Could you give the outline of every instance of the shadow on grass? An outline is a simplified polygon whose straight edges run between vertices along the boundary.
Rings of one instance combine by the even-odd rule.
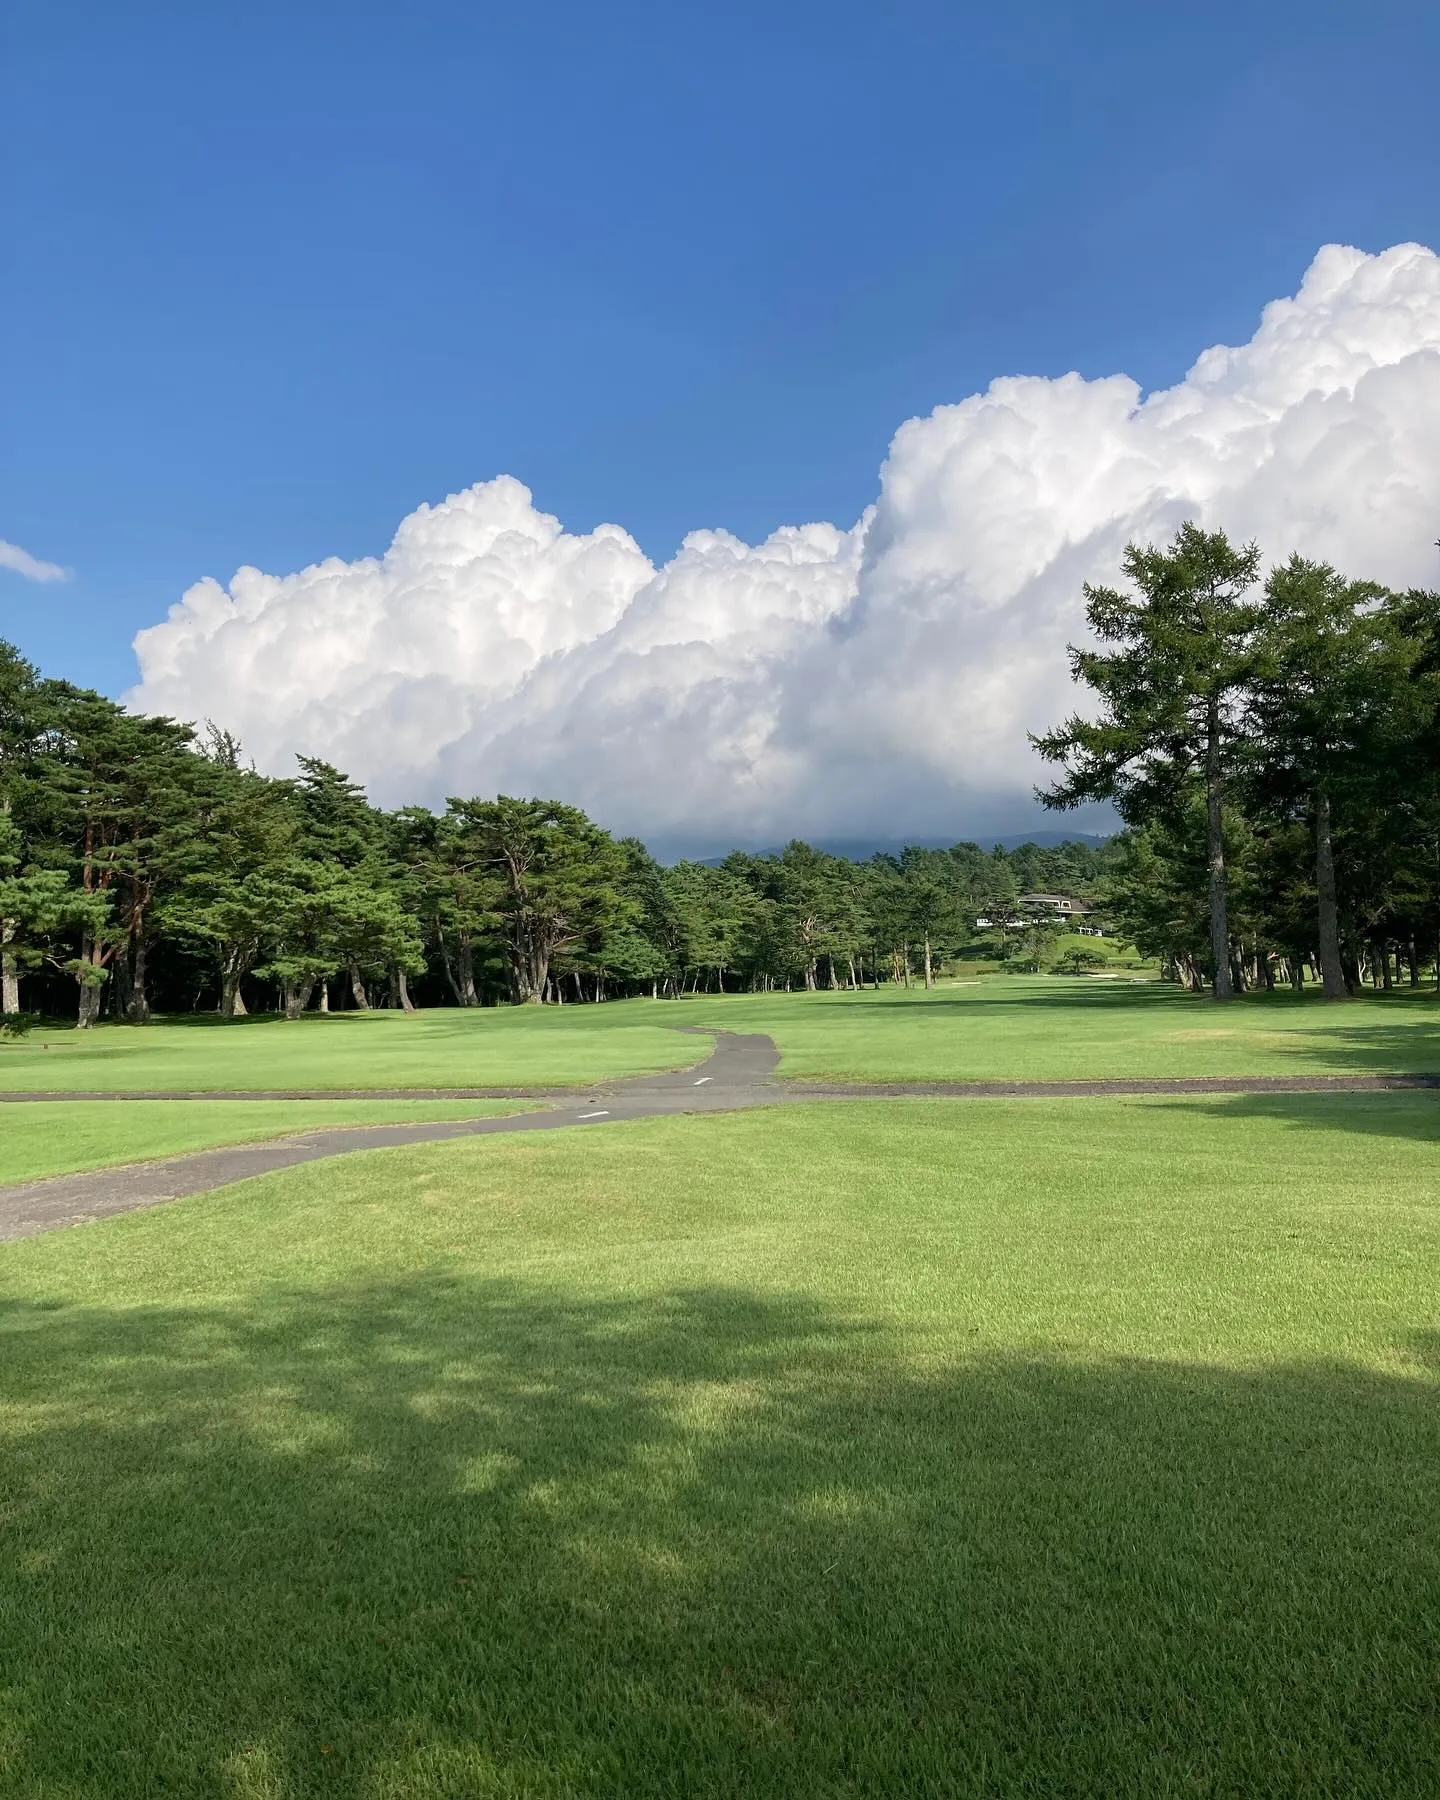
[[[1336,1023],[1308,1031],[1285,1048],[1284,1055],[1298,1066],[1308,1063],[1323,1063],[1327,1072],[1337,1068],[1356,1074],[1414,1073],[1419,1074],[1440,1074],[1440,1009],[1432,1001],[1426,1013],[1410,1012],[1411,1024],[1393,1024],[1354,1014],[1347,1024],[1344,1006],[1337,1007],[1333,1015]]]
[[[985,992],[985,984],[966,986],[961,994],[942,987],[927,993],[922,987],[851,990],[842,989],[770,994],[683,995],[678,1000],[660,1003],[694,1009],[711,1003],[723,1006],[733,1001],[746,1006],[784,1006],[792,1002],[800,1006],[864,1007],[865,1011],[894,1009],[970,1013],[997,1010],[1073,1009],[1077,1004],[1118,1009],[1143,1005],[1191,1009],[1212,1005],[1204,995],[1189,994],[1174,984],[1150,980],[1085,981],[1060,977],[1029,978],[1034,984],[1023,989],[1008,985],[1000,992]],[[997,985],[1015,978],[993,977]]]
[[[0,1380],[12,1427],[0,1466],[0,1787],[13,1796],[250,1795],[1431,1795],[1440,1789],[1440,1429],[1433,1339],[1414,1346],[1413,1372],[1387,1379],[1342,1367],[1277,1368],[1259,1375],[1124,1360],[1093,1366],[987,1355],[922,1372],[890,1337],[815,1309],[722,1290],[593,1305],[439,1276],[357,1291],[278,1297],[252,1312],[7,1307],[0,1314]]]
[[[1440,1092],[1402,1091],[1372,1092],[1227,1095],[1199,1100],[1176,1098],[1154,1103],[1165,1111],[1178,1110],[1200,1115],[1213,1122],[1237,1119],[1270,1121],[1302,1130],[1342,1131],[1440,1144]]]

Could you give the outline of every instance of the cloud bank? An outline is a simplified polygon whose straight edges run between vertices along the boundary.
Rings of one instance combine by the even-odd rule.
[[[60,566],[37,558],[19,546],[0,539],[0,568],[7,569],[29,579],[42,583],[67,579],[68,571]]]
[[[264,768],[285,771],[298,750],[342,764],[387,804],[497,791],[556,795],[582,805],[613,828],[688,847],[811,837],[956,836],[1029,822],[1038,770],[1024,736],[1074,709],[1064,646],[1083,633],[1082,582],[1113,577],[1128,539],[1164,540],[1188,517],[1284,556],[1293,548],[1395,586],[1434,583],[1440,518],[1440,256],[1411,244],[1374,256],[1336,245],[1320,250],[1295,297],[1272,302],[1248,344],[1207,349],[1177,386],[1145,397],[1129,377],[999,378],[984,392],[900,426],[880,474],[878,499],[849,531],[825,523],[783,528],[753,547],[722,531],[695,531],[659,570],[618,525],[571,535],[505,475],[407,516],[383,558],[325,562],[286,576],[242,568],[227,587],[205,578],[134,642],[143,679],[127,700],[141,709],[225,722]]]

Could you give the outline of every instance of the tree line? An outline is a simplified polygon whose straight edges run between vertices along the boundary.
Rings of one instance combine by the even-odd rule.
[[[1262,552],[1187,523],[1166,548],[1131,544],[1123,560],[1130,591],[1087,585],[1085,595],[1093,646],[1071,649],[1072,673],[1095,696],[1095,717],[1077,716],[1031,742],[1061,773],[1039,796],[1053,808],[1110,800],[1125,821],[1107,877],[1107,906],[1132,940],[1180,980],[1224,1000],[1247,988],[1318,982],[1326,997],[1341,998],[1366,983],[1420,985],[1426,966],[1440,962],[1440,596],[1426,591],[1396,592],[1294,554],[1261,581]]]
[[[412,806],[386,812],[329,762],[303,756],[288,780],[258,774],[224,730],[135,715],[100,695],[42,675],[10,645],[0,643],[0,1014],[73,1014],[84,1028],[102,1016],[141,1024],[154,1012],[210,1010],[231,1018],[260,1008],[295,1017],[310,1009],[585,1002],[620,996],[933,982],[940,961],[973,936],[977,916],[1007,916],[1027,888],[1095,891],[1106,856],[1085,843],[989,852],[972,843],[851,862],[796,841],[779,853],[661,866],[636,838],[615,838],[575,807],[537,798],[453,798],[442,813]]]
[[[1070,652],[1074,678],[1095,697],[1093,710],[1031,740],[1060,773],[1040,797],[1054,809],[1108,800],[1125,824],[1108,844],[985,850],[972,842],[850,861],[797,841],[777,853],[661,866],[637,838],[616,838],[573,806],[542,799],[452,797],[444,810],[377,808],[339,768],[305,756],[288,780],[259,774],[224,729],[134,715],[99,694],[42,675],[0,641],[0,1016],[39,1012],[142,1022],[153,1012],[277,1010],[293,1018],[310,1008],[589,1002],[609,997],[924,982],[993,920],[986,951],[1016,966],[1043,966],[1044,925],[1013,926],[1018,896],[1037,889],[1087,897],[1170,977],[1223,999],[1247,988],[1315,982],[1328,997],[1440,973],[1440,594],[1392,591],[1293,555],[1261,581],[1261,551],[1187,524],[1168,547],[1130,545],[1123,564],[1130,588],[1085,587],[1093,644]]]

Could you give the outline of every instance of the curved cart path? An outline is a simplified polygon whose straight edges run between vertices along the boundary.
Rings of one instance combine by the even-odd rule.
[[[354,1151],[520,1131],[550,1130],[682,1113],[716,1112],[799,1101],[864,1098],[985,1098],[1388,1091],[1440,1088],[1440,1075],[1371,1075],[1324,1077],[1211,1077],[1074,1081],[1007,1081],[876,1084],[794,1081],[776,1082],[779,1052],[769,1036],[710,1032],[681,1027],[716,1040],[711,1056],[689,1069],[618,1080],[589,1090],[495,1088],[236,1091],[232,1092],[4,1093],[0,1101],[161,1099],[165,1100],[531,1098],[547,1109],[507,1116],[319,1129],[269,1141],[226,1147],[155,1161],[65,1175],[0,1189],[0,1241],[24,1237],[219,1188],[256,1175]]]

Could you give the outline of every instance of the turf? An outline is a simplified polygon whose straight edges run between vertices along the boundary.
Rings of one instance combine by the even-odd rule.
[[[1042,958],[1042,968],[1048,971],[1056,969],[1070,952],[1079,951],[1099,960],[1098,966],[1112,971],[1157,978],[1160,972],[1158,960],[1144,956],[1132,946],[1113,936],[1088,936],[1078,931],[1060,932],[1046,949]],[[993,976],[1004,970],[988,944],[963,947],[947,966],[950,972],[965,976]]]
[[[442,1796],[1429,1796],[1440,1790],[1440,1331],[1440,1115],[1428,1094],[1223,1100],[843,1103],[372,1153],[0,1250],[0,1790],[19,1799],[200,1795],[428,1800]]]
[[[468,1118],[525,1109],[523,1103],[485,1102],[429,1102],[404,1100],[384,1102],[204,1102],[129,1101],[125,1102],[10,1102],[0,1107],[0,1186],[51,1176],[272,1138],[322,1127],[416,1120]]]
[[[994,977],[924,989],[756,996],[697,996],[669,1002],[644,999],[596,1005],[313,1016],[291,1023],[268,1016],[229,1024],[211,1019],[47,1032],[0,1048],[0,1089],[13,1091],[502,1086],[578,1084],[688,1065],[706,1053],[704,1043],[675,1033],[678,1024],[771,1034],[782,1051],[782,1077],[890,1081],[1440,1072],[1440,1002],[1431,990],[1327,1004],[1315,996],[1252,995],[1224,1008],[1160,982],[1055,977]]]
[[[1314,996],[1254,995],[1223,1007],[1165,982],[1055,977],[997,978],[942,985],[932,992],[886,986],[878,991],[690,998],[670,1006],[673,1020],[770,1033],[782,1050],[782,1076],[884,1081],[1097,1078],[1405,1072],[1440,1072],[1440,1004],[1431,990],[1329,1004]]]
[[[227,1023],[209,1015],[168,1019],[143,1027],[105,1024],[83,1033],[67,1027],[37,1031],[16,1043],[0,1043],[0,1088],[6,1091],[300,1089],[393,1087],[540,1086],[575,1083],[686,1066],[705,1053],[705,1046],[664,1028],[671,1022],[640,1006],[593,1005],[537,1008],[441,1009],[410,1015],[382,1011],[310,1015],[292,1022],[267,1014]]]

